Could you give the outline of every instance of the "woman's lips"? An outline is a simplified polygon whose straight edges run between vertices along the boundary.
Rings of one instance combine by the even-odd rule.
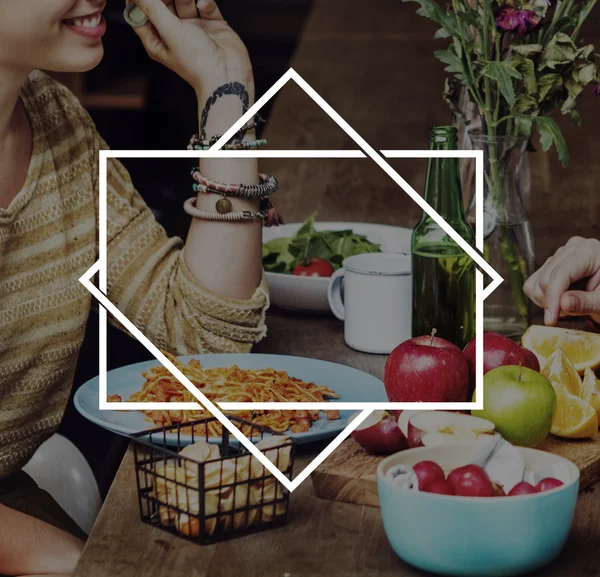
[[[100,39],[106,33],[106,22],[100,12],[94,14],[78,18],[67,19],[62,22],[66,25],[65,26],[77,34],[89,38]]]

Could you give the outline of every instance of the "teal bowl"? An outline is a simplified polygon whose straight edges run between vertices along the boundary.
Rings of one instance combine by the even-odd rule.
[[[393,486],[385,475],[392,466],[403,464],[411,466],[423,460],[436,461],[446,472],[469,463],[480,445],[476,441],[441,447],[425,447],[404,451],[390,456],[380,463],[377,474],[379,499],[385,532],[393,549],[404,561],[421,569],[443,575],[487,577],[510,576],[530,572],[551,562],[561,551],[568,537],[574,516],[579,486],[579,470],[573,463],[561,457],[537,450],[521,448],[527,468],[541,473],[559,467],[565,484],[555,489],[537,494],[511,497],[479,498],[448,496],[408,490]]]

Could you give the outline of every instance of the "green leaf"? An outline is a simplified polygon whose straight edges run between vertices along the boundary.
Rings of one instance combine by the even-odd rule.
[[[573,125],[580,126],[581,124],[581,117],[579,112],[577,108],[575,106],[570,112],[570,120]]]
[[[511,108],[515,102],[515,94],[513,82],[512,78],[521,79],[523,75],[506,61],[498,62],[488,62],[484,70],[484,75],[496,81],[501,92]]]
[[[564,115],[569,113],[573,110],[574,110],[577,104],[577,98],[573,96],[569,95],[562,105],[561,108],[561,113]]]
[[[445,70],[449,72],[464,74],[465,72],[462,60],[453,52],[450,50],[439,50],[434,52],[434,54],[439,60],[448,65]]]
[[[524,44],[520,45],[514,45],[509,48],[514,53],[516,53],[522,56],[528,57],[537,54],[541,52],[543,48],[543,46],[539,44]]]
[[[579,71],[578,76],[579,82],[585,86],[594,81],[597,75],[597,69],[595,63],[590,63],[583,66]]]
[[[557,31],[557,32],[561,32],[567,28],[571,28],[576,25],[576,21],[573,17],[565,16],[560,18],[555,22],[553,24],[553,29]],[[556,9],[558,11],[558,5]]]
[[[563,87],[563,83],[562,76],[556,73],[551,73],[543,76],[539,78],[538,82],[539,98],[540,102],[546,98],[550,93]]]
[[[296,234],[296,237],[304,236],[314,232],[314,223],[318,212],[315,212],[306,219],[301,227]]]
[[[531,59],[524,57],[518,54],[512,56],[510,61],[514,68],[520,72],[523,78],[523,83],[527,94],[531,95],[536,94],[538,89],[535,71],[535,64]]]
[[[515,124],[520,134],[527,136],[531,136],[532,130],[533,121],[531,117],[527,116],[517,116],[515,119]]]
[[[543,150],[546,151],[554,144],[556,148],[560,162],[564,166],[568,165],[569,158],[568,149],[559,127],[554,120],[548,117],[535,117],[534,120],[536,127],[540,134],[540,140]]]
[[[287,272],[288,268],[285,262],[277,262],[272,264],[268,263],[263,263],[263,266],[266,272],[277,273],[283,273]]]
[[[542,54],[542,60],[543,66],[553,70],[559,66],[565,66],[575,61],[581,51],[577,50],[575,45],[569,36],[563,33],[557,33],[546,46]]]
[[[538,105],[537,101],[534,97],[521,93],[517,98],[511,110],[512,114],[523,115],[527,114],[529,115],[538,114]]]
[[[481,29],[482,21],[481,17],[477,11],[472,9],[464,11],[459,11],[455,13],[458,18],[462,21],[478,29]]]
[[[405,2],[414,2],[420,5],[420,7],[417,11],[417,13],[438,23],[452,36],[460,36],[460,32],[456,27],[454,18],[445,11],[441,7],[435,0],[402,0]]]
[[[571,75],[567,76],[564,80],[564,85],[567,90],[568,94],[571,98],[576,99],[580,95],[584,88],[578,81],[578,71],[574,70]]]
[[[439,28],[436,32],[434,36],[434,39],[443,39],[448,38],[452,36],[449,31],[444,28]]]

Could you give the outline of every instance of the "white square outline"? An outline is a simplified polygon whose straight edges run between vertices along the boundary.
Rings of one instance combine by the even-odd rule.
[[[474,151],[384,150],[379,154],[346,123],[299,74],[290,68],[223,136],[209,151],[131,151],[99,150],[99,259],[79,280],[104,306],[99,308],[100,323],[99,410],[193,410],[199,407],[199,403],[108,403],[107,398],[107,311],[111,312],[153,355],[161,363],[252,453],[292,492],[299,485],[374,409],[457,410],[483,409],[483,339],[476,340],[476,402],[452,403],[392,403],[386,402],[334,403],[341,410],[358,410],[362,411],[294,481],[289,480],[233,425],[229,419],[194,386],[160,350],[135,327],[107,297],[107,167],[109,158],[362,158],[370,157],[378,165],[493,279],[487,288],[483,290],[483,274],[476,270],[476,334],[483,334],[483,302],[503,280],[501,276],[403,179],[383,158],[474,158],[476,162],[476,223],[483,223],[483,151]],[[367,154],[357,150],[337,150],[221,151],[221,147],[277,93],[292,78]],[[228,410],[246,409],[250,406],[257,409],[279,409],[281,404],[285,404],[287,409],[309,409],[316,410],[332,406],[328,403],[218,403],[219,407]],[[476,226],[476,248],[483,251],[483,226]],[[90,278],[100,272],[100,288],[96,287]]]

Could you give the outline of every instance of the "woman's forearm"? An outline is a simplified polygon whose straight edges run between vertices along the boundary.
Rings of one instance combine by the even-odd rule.
[[[238,223],[215,222],[193,219],[185,247],[185,260],[191,272],[207,288],[224,296],[237,299],[249,299],[259,285],[262,272],[262,223],[257,221]],[[218,181],[231,184],[258,184],[258,163],[256,159],[201,159],[200,170],[203,175]],[[241,99],[234,95],[220,97],[210,108],[205,125],[207,138],[226,131],[239,119],[244,111]],[[210,194],[199,194],[195,205],[201,210],[214,211],[218,195]],[[233,211],[249,210],[255,212],[259,209],[258,201],[232,198]],[[202,90],[198,95],[200,123],[207,103],[214,92]],[[253,101],[253,86],[246,86],[250,97],[249,106]],[[255,135],[249,132],[244,139],[254,139]]]
[[[83,546],[83,542],[68,534],[39,520],[4,506],[0,504],[0,574],[13,575],[71,575],[79,559]]]

